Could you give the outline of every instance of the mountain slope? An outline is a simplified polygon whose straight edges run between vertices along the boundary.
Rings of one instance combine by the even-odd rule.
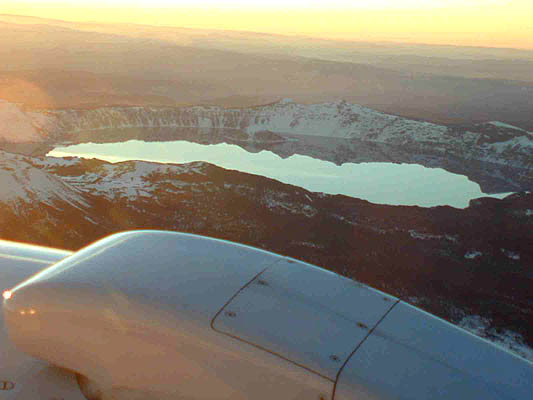
[[[73,243],[79,243],[89,237],[97,237],[103,230],[112,228],[105,218],[105,212],[101,217],[99,213],[109,205],[89,193],[83,192],[65,182],[62,178],[47,172],[34,163],[34,159],[0,151],[0,236],[31,243],[51,243],[60,248],[70,248]]]
[[[10,205],[31,205],[33,201],[53,207],[57,204],[62,203],[67,203],[74,207],[85,208],[89,207],[80,191],[67,184],[57,177],[35,167],[28,158],[18,155],[2,152],[0,152],[0,186],[2,189],[0,192],[0,202]]]
[[[0,99],[0,140],[13,143],[26,142],[42,141],[43,137],[38,132],[35,125],[39,118],[34,114],[24,112],[16,105]]]

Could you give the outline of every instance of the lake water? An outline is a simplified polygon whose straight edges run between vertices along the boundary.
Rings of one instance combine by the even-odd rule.
[[[58,147],[48,153],[49,156],[60,157],[72,156],[86,158],[95,158],[111,162],[118,162],[130,160],[141,160],[165,163],[184,163],[196,161],[205,161],[221,167],[264,176],[286,183],[302,187],[310,191],[344,195],[364,199],[377,204],[433,206],[448,205],[458,208],[466,208],[471,199],[486,196],[502,198],[509,194],[488,195],[481,192],[480,186],[464,176],[451,173],[439,168],[428,168],[415,164],[373,163],[348,163],[338,166],[333,163],[312,158],[307,156],[295,155],[284,159],[269,151],[250,153],[238,146],[224,143],[209,145],[198,144],[185,141],[159,142],[148,142],[135,140],[116,143],[86,143],[63,147]]]

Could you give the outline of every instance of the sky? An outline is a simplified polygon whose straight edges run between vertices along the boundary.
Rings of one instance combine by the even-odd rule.
[[[24,15],[88,22],[128,22],[145,24],[196,28],[238,30],[284,34],[291,34],[351,40],[378,40],[441,44],[470,45],[493,47],[533,48],[533,0],[305,0],[240,0],[104,0],[0,0],[0,13]]]

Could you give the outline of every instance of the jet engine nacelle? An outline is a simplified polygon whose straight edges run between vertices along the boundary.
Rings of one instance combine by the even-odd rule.
[[[91,398],[114,399],[249,400],[278,399],[302,400],[397,399],[495,399],[529,399],[533,389],[533,369],[531,364],[486,341],[386,294],[317,267],[292,259],[234,243],[187,234],[153,231],[138,231],[114,235],[93,244],[43,270],[12,289],[4,302],[4,314],[11,339],[26,353],[77,373],[86,395]]]

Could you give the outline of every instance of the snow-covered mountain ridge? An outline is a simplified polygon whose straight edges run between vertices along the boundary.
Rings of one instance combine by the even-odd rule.
[[[37,167],[32,163],[31,158],[0,151],[0,203],[9,204],[17,208],[27,204],[45,204],[53,207],[57,207],[57,202],[65,202],[75,207],[81,208],[90,207],[83,198],[82,193],[58,177],[48,173]]]
[[[97,162],[92,165],[78,158],[64,158],[46,157],[46,158],[32,158],[33,165],[49,173],[60,176],[63,182],[82,193],[103,197],[111,201],[120,199],[134,201],[144,198],[148,201],[157,201],[157,196],[170,196],[184,193],[188,190],[200,190],[194,187],[201,186],[202,182],[187,181],[186,176],[191,174],[197,178],[205,174],[203,171],[208,164],[203,162],[197,162],[186,164],[164,164],[139,161],[133,161],[125,163],[113,164]]]
[[[384,143],[416,151],[429,151],[461,158],[491,162],[519,168],[531,168],[533,155],[533,134],[504,124],[494,122],[463,128],[451,127],[389,115],[364,107],[342,101],[328,103],[304,105],[286,99],[269,105],[238,109],[229,109],[213,106],[200,106],[176,108],[134,107],[115,107],[80,110],[59,110],[25,113],[27,123],[43,137],[58,140],[74,137],[77,132],[115,128],[168,127],[181,127],[233,129],[245,132],[252,141],[256,133],[265,131],[280,134],[320,136],[351,139],[377,143]]]

